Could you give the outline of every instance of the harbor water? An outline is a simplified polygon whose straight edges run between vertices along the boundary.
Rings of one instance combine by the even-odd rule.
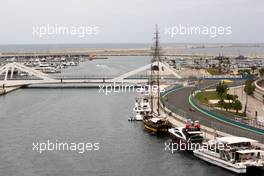
[[[132,110],[134,103],[135,93],[115,93],[107,95],[100,93],[98,89],[20,89],[9,94],[0,97],[0,175],[7,176],[138,176],[147,175],[158,176],[162,175],[167,176],[191,176],[195,174],[197,176],[233,176],[234,174],[216,166],[211,165],[196,158],[191,153],[185,152],[176,152],[172,154],[170,151],[164,150],[166,144],[170,139],[153,136],[143,130],[142,122],[128,122],[128,118],[132,115]],[[78,67],[74,67],[64,71],[68,73],[87,74],[96,72],[102,74],[120,74],[126,72],[130,69],[145,65],[149,62],[149,58],[137,58],[136,60],[131,57],[116,57],[109,60],[103,60],[83,63]],[[45,151],[41,153],[33,149],[33,143],[39,142],[48,140],[53,141],[83,143],[99,143],[100,150],[85,151],[83,154],[76,151]],[[264,173],[248,173],[255,176],[264,176]]]

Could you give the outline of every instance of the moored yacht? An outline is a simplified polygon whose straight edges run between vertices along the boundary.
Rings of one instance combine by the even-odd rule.
[[[193,152],[195,156],[203,160],[236,173],[246,173],[248,168],[253,167],[264,169],[264,150],[256,149],[252,144],[257,142],[257,141],[243,137],[231,137],[222,137],[215,140],[211,140],[207,143],[204,144],[202,148],[198,149]]]
[[[184,127],[178,127],[170,128],[168,131],[173,143],[184,144],[185,144],[189,145],[194,143],[195,144],[199,143],[200,145],[203,141],[203,138],[201,130],[199,121],[196,121],[194,122],[190,120],[188,120],[185,125]],[[187,147],[189,148],[185,150],[191,150],[195,149]]]
[[[148,97],[143,95],[138,97],[137,97],[135,102],[135,106],[133,110],[134,112],[134,116],[128,119],[131,121],[141,121],[145,118],[143,117],[146,116],[151,112],[151,109]]]

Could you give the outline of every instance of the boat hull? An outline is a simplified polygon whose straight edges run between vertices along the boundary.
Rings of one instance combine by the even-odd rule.
[[[192,143],[199,144],[197,143],[202,144],[203,140],[202,136],[201,138],[198,139],[200,140],[190,140],[188,141],[184,139],[180,138],[169,132],[169,136],[171,139],[173,143],[177,143],[180,144],[178,143],[192,144]]]
[[[202,145],[202,142],[190,142],[183,139],[181,139],[169,133],[170,139],[171,137],[172,144],[177,144],[178,146],[179,148],[180,146],[180,150],[191,151],[198,149],[199,149],[201,143]]]
[[[247,168],[242,166],[240,167],[236,165],[222,160],[217,158],[215,158],[212,156],[207,155],[202,152],[198,151],[200,150],[196,150],[194,151],[193,152],[194,156],[195,156],[207,162],[223,168],[230,171],[234,172],[238,174],[242,174],[247,172]]]
[[[150,123],[144,120],[144,126],[145,130],[151,133],[160,135],[164,135],[168,134],[168,130],[170,126],[166,124],[157,124],[159,125],[151,123]]]

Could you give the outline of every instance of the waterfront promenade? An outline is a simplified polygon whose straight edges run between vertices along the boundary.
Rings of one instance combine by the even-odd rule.
[[[247,114],[247,116],[251,118],[251,119],[255,119],[262,123],[264,123],[264,107],[263,102],[262,102],[251,96],[248,96]],[[229,93],[232,94],[236,94],[241,102],[243,107],[241,111],[242,111],[243,113],[246,102],[246,95],[244,91],[244,86],[238,86],[240,87],[236,87],[230,88]],[[257,115],[256,117],[256,113],[257,111]]]

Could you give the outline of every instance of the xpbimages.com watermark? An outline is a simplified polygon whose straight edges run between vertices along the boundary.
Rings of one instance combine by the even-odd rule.
[[[101,150],[100,149],[100,143],[96,142],[97,143],[85,142],[81,142],[75,143],[77,142],[64,142],[56,140],[55,141],[47,140],[46,141],[38,142],[33,142],[32,145],[32,150],[37,152],[41,154],[41,153],[45,152],[58,151],[67,151],[76,152],[80,154],[82,154],[86,152],[97,151]]]
[[[32,34],[33,36],[41,38],[45,36],[50,36],[54,35],[61,36],[76,36],[80,38],[83,38],[89,36],[94,36],[98,35],[100,31],[98,26],[66,26],[55,24],[56,25],[46,24],[48,25],[34,26],[32,28]]]
[[[180,141],[176,143],[172,142],[166,142],[164,143],[165,147],[164,146],[164,151],[168,151],[172,153],[176,152],[177,151],[188,151],[199,150],[203,149],[204,150],[208,150],[216,152],[218,150],[232,149],[231,148],[228,144],[221,143],[217,143],[213,145],[208,145],[208,143],[187,143],[180,140]]]
[[[232,27],[230,26],[192,26],[188,24],[186,25],[178,24],[180,25],[172,26],[168,26],[164,27],[164,34],[167,35],[172,38],[177,36],[178,35],[205,35],[214,38],[225,35],[231,35],[232,33]]]
[[[158,92],[162,93],[165,92],[165,89],[161,87],[160,89],[158,86],[159,85],[151,85],[153,86],[147,85],[142,85],[140,84],[134,85],[122,83],[121,84],[117,83],[114,82],[113,84],[109,84],[99,85],[99,93],[104,93],[102,94],[108,95],[112,93],[139,93],[147,95],[150,95],[151,93],[155,93],[154,94]]]

